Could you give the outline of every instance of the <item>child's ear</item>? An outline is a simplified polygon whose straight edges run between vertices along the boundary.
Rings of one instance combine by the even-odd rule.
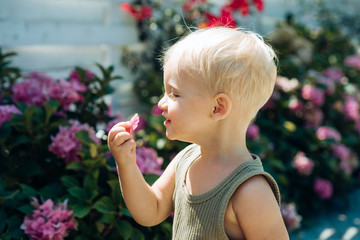
[[[228,95],[224,93],[219,93],[214,96],[214,103],[213,110],[211,116],[213,120],[221,120],[226,118],[230,113],[232,106],[232,101],[229,95]]]

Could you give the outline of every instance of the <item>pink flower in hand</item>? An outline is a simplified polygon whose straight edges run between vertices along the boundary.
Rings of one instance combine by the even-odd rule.
[[[134,131],[138,126],[140,120],[138,115],[137,113],[127,122],[130,124],[129,128],[128,128],[125,130],[131,134],[133,134]]]

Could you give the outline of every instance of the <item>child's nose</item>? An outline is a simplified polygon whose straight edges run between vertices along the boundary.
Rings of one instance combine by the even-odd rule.
[[[158,107],[162,110],[165,111],[167,107],[166,95],[164,95],[160,100],[158,103]]]

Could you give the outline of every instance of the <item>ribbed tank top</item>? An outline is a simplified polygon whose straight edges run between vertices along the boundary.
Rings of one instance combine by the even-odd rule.
[[[257,175],[263,175],[269,183],[280,206],[280,195],[278,187],[272,176],[264,171],[261,161],[256,155],[253,155],[254,160],[245,162],[237,167],[234,171],[215,187],[204,194],[198,195],[192,195],[188,193],[185,183],[186,174],[190,166],[200,155],[200,146],[192,144],[179,153],[173,161],[176,161],[175,172],[175,188],[173,196],[174,210],[174,219],[173,224],[172,239],[185,240],[227,240],[228,238],[225,232],[224,223],[225,210],[231,197],[240,184],[251,177]]]

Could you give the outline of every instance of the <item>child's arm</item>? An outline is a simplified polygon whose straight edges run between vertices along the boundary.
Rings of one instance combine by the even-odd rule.
[[[125,130],[129,128],[129,122],[123,122],[114,126],[109,133],[108,140],[108,146],[115,159],[123,197],[127,207],[135,220],[140,224],[146,226],[152,226],[158,224],[167,218],[170,214],[172,210],[172,196],[174,189],[174,171],[174,163],[170,163],[160,178],[151,186],[148,185],[144,179],[143,176],[136,163],[136,144],[132,137],[132,135]]]
[[[254,239],[283,240],[288,240],[289,236],[280,212],[279,206],[271,189],[267,181],[264,177],[259,175],[251,178],[244,182],[235,192],[231,199],[232,207],[235,213],[238,222],[246,239],[250,240]]]

